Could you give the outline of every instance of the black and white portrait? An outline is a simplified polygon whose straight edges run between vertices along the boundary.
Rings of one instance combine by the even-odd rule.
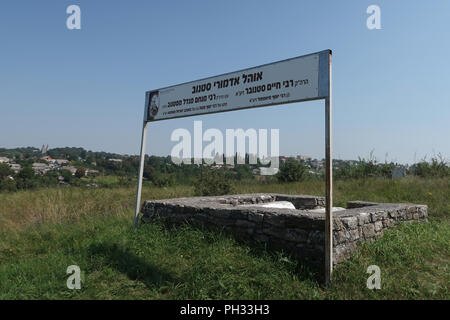
[[[159,108],[159,91],[152,91],[154,92],[150,92],[148,105],[147,116],[147,120],[150,121],[154,120],[154,119],[158,112]]]

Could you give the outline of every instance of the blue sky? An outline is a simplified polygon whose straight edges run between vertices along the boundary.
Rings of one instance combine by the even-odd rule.
[[[0,4],[0,147],[35,146],[80,146],[90,150],[137,154],[139,150],[145,91],[327,49],[333,49],[333,77],[334,111],[333,115],[334,157],[355,160],[358,156],[367,157],[372,149],[377,159],[407,163],[440,153],[448,159],[450,155],[450,60],[448,54],[450,47],[450,1],[352,1],[105,1],[48,0],[44,1],[3,0]],[[150,154],[167,155],[175,143],[170,141],[170,133],[177,128],[193,129],[193,120],[203,120],[203,128],[257,128],[280,128],[280,153],[284,155],[301,154],[319,158],[324,157],[324,109],[322,101],[316,101],[150,123],[147,149]],[[68,30],[66,26],[66,9],[71,3],[81,7],[81,30]],[[381,7],[381,30],[368,30],[366,26],[367,8],[371,3]]]

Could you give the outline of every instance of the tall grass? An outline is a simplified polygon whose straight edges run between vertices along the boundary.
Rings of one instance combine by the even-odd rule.
[[[143,225],[135,231],[131,229],[135,197],[135,188],[92,189],[82,188],[55,188],[5,194],[0,194],[0,299],[203,299],[354,299],[448,299],[450,278],[448,270],[450,229],[449,180],[440,178],[424,179],[414,177],[401,180],[375,179],[336,181],[334,192],[335,204],[343,206],[347,200],[424,203],[429,206],[429,224],[407,224],[388,231],[382,239],[370,244],[364,244],[354,257],[336,268],[333,286],[325,289],[317,279],[315,272],[282,252],[267,251],[263,246],[238,241],[225,232],[204,230],[187,225],[169,228],[158,223]],[[324,183],[319,181],[308,181],[301,183],[279,184],[262,184],[242,183],[236,186],[236,193],[270,192],[323,195]],[[188,186],[161,188],[145,186],[142,199],[154,199],[192,196],[195,190]],[[66,286],[66,267],[73,264],[79,265],[83,273],[82,290],[68,290]],[[366,268],[373,263],[381,267],[382,273],[382,289],[373,291],[366,288]]]

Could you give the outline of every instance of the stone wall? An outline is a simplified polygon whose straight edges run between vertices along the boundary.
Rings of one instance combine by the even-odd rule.
[[[170,223],[189,223],[224,229],[231,232],[240,237],[267,244],[273,248],[285,250],[308,263],[319,266],[324,266],[324,245],[325,213],[310,211],[314,209],[323,208],[325,201],[323,197],[299,195],[274,194],[255,194],[233,195],[210,197],[198,197],[145,201],[142,207],[142,222],[150,222],[156,218],[161,218]],[[359,243],[363,241],[372,241],[383,234],[384,230],[406,221],[427,221],[427,205],[383,203],[353,201],[347,203],[347,209],[333,212],[333,260],[335,264],[339,263],[349,258],[355,251]],[[261,206],[274,201],[290,201],[296,209],[267,208]]]

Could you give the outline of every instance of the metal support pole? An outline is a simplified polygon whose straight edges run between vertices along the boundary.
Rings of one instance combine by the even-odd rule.
[[[143,174],[145,155],[146,134],[147,128],[147,123],[144,119],[143,125],[140,154],[140,161],[138,177],[138,181],[136,198],[136,202],[134,220],[134,228],[136,228],[138,223],[138,219],[140,210],[140,204],[141,198],[142,184]]]
[[[325,100],[325,146],[326,144],[325,152],[326,164],[325,168],[326,184],[326,206],[325,229],[325,279],[326,285],[331,284],[333,267],[333,228],[332,207],[333,205],[332,196],[332,125],[331,121],[332,115],[332,92],[331,53],[329,56],[329,73],[328,96]]]

